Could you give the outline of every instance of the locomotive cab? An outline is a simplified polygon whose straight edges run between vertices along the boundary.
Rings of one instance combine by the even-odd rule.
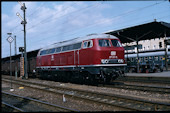
[[[115,64],[124,63],[124,58],[123,53],[124,55],[124,49],[121,44],[119,40],[117,39],[98,39],[99,44],[98,42],[99,51],[101,52],[100,59],[101,57],[101,64]]]
[[[96,46],[97,44],[96,50],[97,50],[94,56],[97,60],[98,58],[98,64],[100,64],[100,76],[105,79],[103,79],[103,82],[109,83],[113,80],[117,78],[119,76],[123,74],[124,74],[124,67],[126,64],[125,65],[124,54],[124,48],[123,48],[121,43],[119,39],[115,37],[116,38],[100,38],[96,40]]]

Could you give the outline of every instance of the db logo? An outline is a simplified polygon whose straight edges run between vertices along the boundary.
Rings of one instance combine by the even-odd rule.
[[[111,55],[113,56],[116,55],[116,51],[111,51]]]

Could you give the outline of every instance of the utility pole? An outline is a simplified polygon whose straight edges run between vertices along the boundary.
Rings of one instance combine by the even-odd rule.
[[[28,79],[27,68],[27,59],[26,46],[26,24],[27,24],[25,16],[26,14],[25,15],[26,9],[25,3],[22,4],[22,3],[18,1],[18,2],[21,6],[21,10],[23,10],[23,13],[24,19],[21,17],[19,13],[17,13],[17,17],[18,15],[20,17],[22,21],[21,24],[23,24],[24,30],[24,73],[25,71],[24,75],[25,79]]]
[[[136,42],[137,44],[137,73],[139,73],[139,51],[138,44],[139,46],[138,42],[138,38]]]
[[[17,55],[16,44],[16,35],[14,35],[15,45],[15,55]]]
[[[164,44],[165,46],[165,67],[167,72],[168,70],[168,60],[167,62],[168,58],[167,54],[168,52],[167,43],[164,43]],[[166,38],[166,31],[164,35],[165,37],[165,38],[164,42],[165,42]]]
[[[15,45],[15,57],[17,55],[16,44],[16,35],[14,35]],[[17,71],[18,63],[17,61],[17,66],[15,66],[15,77],[17,80]]]

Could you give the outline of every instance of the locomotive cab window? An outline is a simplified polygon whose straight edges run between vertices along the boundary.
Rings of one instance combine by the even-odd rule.
[[[99,46],[102,47],[110,47],[111,46],[109,40],[105,39],[101,39],[100,41],[99,39]]]
[[[122,46],[119,40],[111,40],[113,46],[116,47],[122,47]]]
[[[93,46],[92,40],[88,41],[85,41],[83,45],[83,48],[89,48]]]

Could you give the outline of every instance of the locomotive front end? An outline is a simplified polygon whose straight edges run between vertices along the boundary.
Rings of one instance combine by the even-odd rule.
[[[98,53],[97,57],[99,58],[100,62],[100,77],[99,77],[101,81],[105,83],[109,83],[114,80],[118,77],[124,75],[124,67],[126,66],[124,58],[124,48],[123,48],[121,43],[119,39],[115,37],[113,38],[98,39]]]

